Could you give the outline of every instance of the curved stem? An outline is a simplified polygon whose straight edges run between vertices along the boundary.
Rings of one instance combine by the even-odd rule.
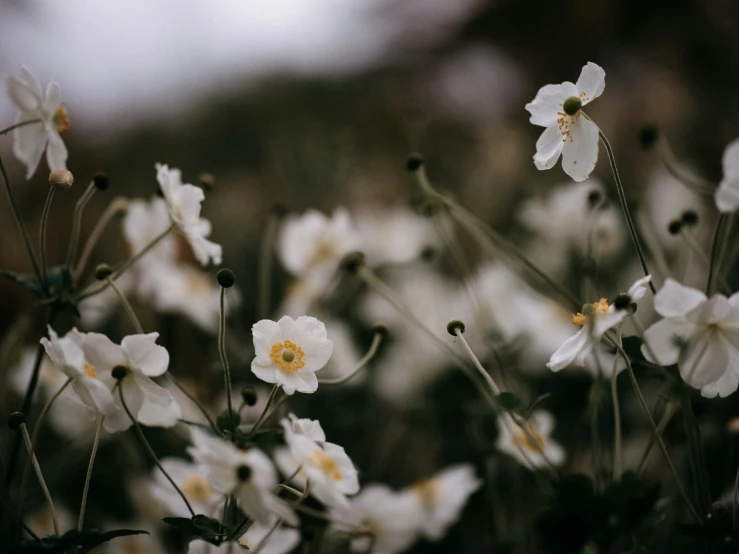
[[[666,406],[660,420],[657,425],[657,429],[660,436],[664,433],[664,431],[677,409],[677,403],[672,399]],[[656,441],[654,435],[650,435],[650,441],[647,446],[637,467],[637,473],[641,472],[649,457],[649,455],[653,446]]]
[[[712,196],[716,188],[714,184],[696,175],[676,158],[665,138],[660,134],[655,145],[658,156],[670,174],[689,189],[698,194],[704,196]]]
[[[470,347],[466,340],[463,336],[462,331],[458,326],[455,330],[455,334],[462,344],[477,370],[489,386],[494,395],[498,395],[502,392],[488,372],[482,365],[479,360]]]
[[[275,384],[272,389],[268,398],[267,402],[263,411],[249,433],[249,437],[253,436],[256,431],[263,421],[265,421],[265,417],[279,389],[280,388],[278,384]]]
[[[41,270],[43,288],[46,294],[49,295],[47,276],[46,247],[46,238],[47,222],[56,187],[50,186],[43,209],[41,218],[40,231],[40,244]]]
[[[220,296],[220,320],[218,342],[218,349],[224,373],[225,388],[229,415],[229,424],[232,436],[235,432],[235,427],[233,415],[231,375],[230,374],[230,368],[226,352],[225,339],[226,326],[225,321],[225,296],[226,288],[221,287]]]
[[[66,267],[71,274],[73,267],[73,263],[76,256],[81,224],[82,213],[84,208],[96,190],[94,182],[91,182],[76,203],[73,214],[73,225],[66,260]]]
[[[100,414],[98,424],[96,430],[91,454],[85,481],[82,498],[79,517],[77,530],[81,533],[83,526],[86,508],[87,500],[92,473],[96,456],[102,427],[105,415]]]
[[[124,198],[115,198],[101,216],[88,238],[84,246],[78,263],[74,271],[74,279],[76,283],[84,271],[91,255],[101,236],[107,226],[114,217],[120,214],[125,213],[129,205],[128,199]]]
[[[110,275],[107,279],[108,285],[113,289],[121,302],[131,322],[135,329],[137,334],[145,334],[142,326],[132,307],[128,301],[125,295],[121,290],[114,282]]]
[[[42,123],[42,119],[36,118],[38,119],[34,119],[16,123],[10,126],[0,130],[0,135],[6,134],[15,129],[32,124],[37,123]]]
[[[614,360],[611,378],[611,393],[613,405],[614,417],[614,480],[620,480],[623,470],[622,440],[621,419],[617,380],[618,374],[618,364],[619,356],[617,355]],[[622,343],[622,324],[619,324],[617,331],[617,341],[620,346]]]
[[[332,378],[318,379],[318,383],[324,385],[340,385],[350,380],[374,358],[384,337],[385,333],[377,330],[374,334],[372,343],[368,351],[365,355],[350,372],[340,377]]]
[[[165,377],[174,385],[189,399],[196,405],[207,420],[212,429],[217,435],[222,436],[222,435],[215,422],[208,413],[203,405],[199,402],[197,398],[186,390],[174,377],[170,371],[165,372]]]
[[[719,252],[720,250],[720,245],[723,241],[723,237],[725,232],[728,227],[729,214],[724,213],[720,213],[717,219],[712,242],[711,255],[709,263],[706,287],[706,295],[710,297],[713,293],[715,289],[713,283],[715,274],[719,272],[720,258]]]
[[[20,431],[27,448],[29,457],[30,458],[48,505],[52,519],[53,526],[55,535],[59,536],[59,529],[52,497],[46,484],[44,478],[33,449],[26,425],[25,423],[20,425]]]

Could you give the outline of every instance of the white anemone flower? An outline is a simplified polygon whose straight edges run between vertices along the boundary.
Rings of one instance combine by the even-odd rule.
[[[104,416],[103,426],[107,432],[112,433],[126,429],[131,425],[130,421],[121,408],[117,405],[112,392],[112,383],[103,377],[101,369],[92,361],[83,347],[83,335],[74,329],[61,338],[49,327],[49,339],[43,337],[40,341],[55,366],[63,373],[72,380],[71,385],[83,404],[98,414]]]
[[[177,458],[165,458],[160,461],[165,470],[172,478],[188,500],[196,514],[204,514],[210,517],[221,517],[225,496],[214,489],[207,480],[204,468],[190,462]],[[190,512],[181,497],[159,469],[155,468],[153,474],[153,481],[151,485],[151,494],[167,508],[168,512],[176,516],[190,517]]]
[[[201,204],[205,196],[203,190],[191,184],[183,184],[180,169],[170,169],[167,165],[156,163],[157,178],[172,220],[187,239],[198,262],[204,266],[211,262],[216,265],[222,262],[222,247],[206,238],[211,234],[211,221],[200,217]]]
[[[48,84],[45,95],[38,80],[25,66],[20,65],[19,78],[9,75],[5,75],[5,83],[8,95],[19,112],[16,123],[39,119],[40,122],[22,126],[13,130],[13,153],[27,168],[26,178],[30,180],[38,165],[42,155],[46,150],[46,158],[50,171],[58,169],[66,169],[67,149],[60,135],[69,128],[69,120],[62,104],[60,86],[54,80]]]
[[[699,389],[704,397],[727,396],[736,391],[739,384],[739,292],[728,298],[718,293],[708,299],[703,292],[668,279],[655,297],[654,309],[664,318],[651,325],[645,332],[645,343],[642,347],[643,354],[650,360],[663,365],[677,364],[683,380],[694,388]]]
[[[606,298],[602,298],[597,302],[593,303],[589,314],[578,313],[572,316],[572,322],[582,327],[576,334],[566,340],[551,357],[547,365],[552,371],[558,371],[574,363],[583,366],[583,360],[591,353],[596,342],[602,337],[605,332],[621,323],[629,314],[628,304],[639,301],[646,293],[652,275],[648,275],[636,281],[628,290],[626,294],[619,297],[616,302],[609,305]]]
[[[80,333],[80,339],[87,357],[92,365],[96,367],[100,377],[112,387],[115,381],[111,374],[114,368],[123,367],[127,370],[126,375],[119,381],[127,407],[138,422],[148,426],[171,427],[175,425],[181,415],[181,409],[170,393],[150,379],[163,375],[167,370],[169,363],[169,354],[165,348],[155,343],[159,333],[140,334],[125,336],[120,345],[114,343],[107,336],[97,333]],[[115,394],[116,403],[120,405],[120,397]]]
[[[314,317],[302,316],[294,320],[288,316],[284,316],[277,322],[269,320],[262,320],[253,325],[252,331],[256,357],[252,361],[251,370],[260,379],[266,382],[279,384],[289,396],[296,392],[312,393],[317,390],[318,382],[315,372],[325,366],[333,352],[333,342],[327,338],[326,326]]]
[[[739,138],[730,143],[726,148],[724,152],[722,161],[723,171],[723,178],[715,194],[715,200],[718,210],[725,213],[736,211],[739,207]]]
[[[255,522],[250,525],[247,532],[235,541],[215,546],[203,540],[192,541],[189,546],[188,554],[244,554],[245,548],[249,551],[255,551],[259,545],[259,554],[286,554],[293,551],[300,542],[300,532],[295,529],[280,527],[270,533],[273,524],[265,525]]]
[[[502,414],[498,421],[498,437],[496,443],[496,448],[512,457],[523,466],[530,469],[546,467],[550,464],[557,467],[563,464],[566,457],[564,449],[550,437],[555,422],[553,416],[547,411],[534,411],[525,423],[526,431],[517,425],[509,414]]]
[[[468,464],[460,464],[449,467],[430,478],[419,482],[404,491],[411,497],[422,513],[420,520],[420,530],[422,535],[429,540],[434,541],[440,540],[458,519],[469,498],[483,483],[475,476],[474,468]]]
[[[591,61],[583,68],[576,84],[566,82],[556,85],[547,85],[541,88],[532,102],[526,105],[526,110],[531,113],[530,123],[546,128],[536,143],[537,151],[533,159],[538,170],[552,169],[562,155],[562,165],[565,172],[576,181],[583,181],[590,175],[596,164],[598,153],[599,128],[583,114],[582,108],[603,93],[605,86],[605,72],[601,67]]]
[[[210,434],[194,426],[191,430],[192,446],[186,450],[196,463],[203,467],[209,483],[217,491],[226,495],[234,495],[245,514],[262,524],[267,525],[274,521],[274,516],[291,525],[298,525],[298,519],[290,507],[271,492],[277,484],[277,476],[276,471],[269,458],[262,452],[255,448],[241,450],[232,444]]]
[[[304,436],[318,443],[326,443],[326,436],[319,421],[306,418],[298,418],[293,413],[289,413],[287,418],[283,418],[280,423],[283,427],[286,440],[289,443],[291,436],[298,435]]]

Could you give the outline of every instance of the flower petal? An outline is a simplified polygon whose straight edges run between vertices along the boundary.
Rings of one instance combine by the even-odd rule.
[[[654,303],[654,307],[657,312],[664,317],[679,317],[683,316],[702,302],[706,300],[706,296],[700,291],[691,287],[685,286],[679,283],[672,278],[668,278],[662,287],[655,296]]]
[[[134,415],[139,422],[147,426],[168,427],[174,426],[181,415],[180,407],[169,392],[144,375],[133,373],[126,377],[126,381],[131,382],[135,385],[125,391],[127,404],[129,401],[128,396],[138,394],[140,398],[140,404],[138,410]]]
[[[278,370],[273,365],[267,366],[260,364],[256,358],[252,362],[251,366],[251,370],[255,375],[258,378],[268,383],[274,383],[278,382],[277,377]]]
[[[714,198],[717,208],[721,212],[726,213],[736,211],[739,207],[739,178],[730,178],[724,177],[720,183],[718,188],[715,193]]]
[[[556,124],[544,130],[537,141],[536,146],[536,152],[533,158],[536,168],[540,170],[544,170],[551,169],[557,162],[562,152],[564,144],[560,130]]]
[[[281,341],[288,340],[292,340],[292,335],[295,322],[291,317],[287,316],[283,316],[277,323],[280,329],[281,337]]]
[[[6,75],[4,79],[7,93],[16,108],[24,112],[33,112],[39,109],[41,105],[41,99],[38,93],[26,82],[11,75]],[[33,117],[31,114],[29,118]]]
[[[270,358],[270,352],[273,345],[282,341],[281,330],[279,325],[275,322],[270,320],[265,319],[259,321],[252,326],[253,341],[257,360],[263,365],[267,365],[271,363]]]
[[[44,109],[49,113],[53,113],[61,105],[62,99],[61,92],[59,84],[52,80],[47,86],[45,98],[44,103]]]
[[[729,343],[721,336],[720,332],[706,330],[691,339],[687,348],[681,354],[678,360],[680,373],[684,381],[693,387],[699,389],[719,380],[728,368],[729,360]]]
[[[680,352],[680,342],[688,339],[693,332],[694,326],[683,319],[679,318],[669,318],[658,321],[649,327],[645,332],[644,338],[646,344],[642,346],[641,350],[643,354],[648,360],[665,366],[677,363]],[[650,354],[653,352],[656,359]],[[650,348],[645,345],[648,344]]]
[[[547,85],[539,89],[534,100],[526,105],[525,108],[531,114],[530,121],[532,124],[545,127],[556,126],[559,117],[558,112],[562,112],[562,105],[565,99],[570,96],[578,96],[578,89],[570,82],[559,84]]]
[[[651,281],[651,275],[648,275],[638,280],[628,289],[627,293],[633,303],[641,299],[646,293],[648,289],[648,285]]]
[[[98,333],[80,333],[80,339],[87,358],[99,371],[109,371],[118,366],[127,366],[127,360],[124,352],[119,345],[115,344],[105,335]]]
[[[155,333],[132,335],[126,336],[122,341],[121,345],[133,367],[130,369],[135,369],[147,376],[153,377],[161,375],[166,372],[170,359],[168,351],[162,346],[155,344],[160,333],[154,332]]]
[[[47,135],[48,144],[47,142],[46,155],[47,163],[50,170],[62,169],[66,169],[66,163],[68,156],[68,152],[65,143],[59,134],[55,132],[49,132]]]
[[[562,157],[562,166],[565,172],[576,181],[581,182],[588,178],[595,167],[598,156],[598,147],[599,135],[598,127],[591,121],[580,114],[569,127],[570,135],[563,144]]]
[[[564,341],[560,348],[552,355],[549,361],[546,365],[553,371],[558,371],[570,365],[581,352],[587,347],[590,342],[589,330],[584,326],[576,334]]]
[[[33,176],[46,147],[48,136],[42,124],[38,123],[17,128],[13,131],[13,152],[17,159],[24,163],[27,168],[26,178],[29,179]]]
[[[576,84],[577,89],[581,94],[581,99],[584,106],[602,94],[605,87],[605,71],[599,66],[593,62],[589,62],[583,68]]]

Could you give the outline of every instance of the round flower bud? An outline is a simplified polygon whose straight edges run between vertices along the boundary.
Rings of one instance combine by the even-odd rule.
[[[112,370],[111,374],[113,378],[119,381],[126,377],[128,370],[125,366],[117,366],[112,369]]]
[[[20,426],[26,423],[26,416],[21,412],[12,412],[8,417],[8,424],[11,430],[19,430]]]
[[[649,148],[653,146],[656,142],[659,136],[659,132],[656,125],[650,124],[642,127],[639,134],[639,142],[643,148]]]
[[[237,477],[241,482],[247,481],[251,477],[252,471],[250,467],[246,465],[242,465],[237,468]]]
[[[109,186],[109,179],[106,173],[102,172],[97,172],[93,177],[93,182],[95,187],[100,191],[105,191]]]
[[[614,307],[618,310],[622,310],[627,308],[631,303],[631,299],[629,295],[625,293],[620,293],[616,298],[614,302]]]
[[[220,286],[224,288],[229,288],[233,286],[235,282],[235,274],[231,269],[227,268],[223,268],[218,271],[217,276],[217,280]]]
[[[358,271],[364,264],[365,257],[363,253],[359,251],[347,253],[343,258],[340,263],[340,267],[344,270],[350,274],[356,274]]]
[[[672,235],[676,235],[680,233],[682,229],[683,224],[682,220],[674,220],[669,223],[668,228],[668,232]]]
[[[457,336],[457,329],[461,333],[465,333],[465,325],[463,321],[459,319],[455,318],[447,322],[447,330],[449,334],[453,336]]]
[[[699,220],[698,214],[693,210],[687,210],[683,212],[681,219],[683,224],[688,226],[692,226],[697,224]]]
[[[105,263],[101,263],[96,266],[95,271],[95,276],[97,280],[104,280],[108,278],[112,273],[112,269],[109,265]]]
[[[70,188],[73,184],[74,181],[73,174],[69,171],[65,169],[56,169],[50,173],[49,177],[49,181],[50,185],[56,189],[60,190],[64,190]]]
[[[258,400],[258,396],[256,390],[252,387],[244,387],[241,391],[241,395],[244,402],[247,406],[254,406]]]
[[[201,173],[198,177],[198,182],[200,187],[206,191],[211,191],[214,187],[215,183],[215,179],[213,175],[207,172],[205,173]]]
[[[571,96],[566,98],[562,106],[565,113],[570,116],[573,116],[579,112],[582,108],[582,101],[580,97],[576,96]]]
[[[423,157],[418,153],[413,153],[409,155],[406,163],[406,167],[409,172],[413,172],[418,170],[422,166],[424,162]]]
[[[224,431],[228,430],[229,431],[233,428],[237,428],[241,421],[240,415],[236,411],[231,412],[227,409],[219,415],[216,419],[216,423],[219,429]]]
[[[383,338],[387,337],[388,333],[388,329],[386,325],[383,323],[377,323],[373,328],[373,334],[380,334]]]
[[[420,256],[421,260],[428,263],[434,260],[436,256],[436,249],[432,246],[427,246],[422,249]]]

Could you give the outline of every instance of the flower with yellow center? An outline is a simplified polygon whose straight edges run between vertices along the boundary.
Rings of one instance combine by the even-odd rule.
[[[85,374],[89,377],[94,379],[98,379],[98,376],[95,367],[91,364],[89,362],[86,358],[84,361],[84,367],[83,367]]]
[[[607,311],[609,306],[606,298],[602,298],[597,302],[592,304],[590,310],[586,310],[590,315],[597,314],[605,314]],[[587,324],[589,320],[589,315],[578,312],[577,314],[573,314],[572,319],[573,324],[580,326],[583,326]]]
[[[60,104],[55,110],[52,118],[52,122],[56,131],[60,135],[64,133],[69,129],[70,125],[70,121],[67,113],[62,104]]]
[[[510,415],[504,414],[498,419],[498,437],[496,443],[496,448],[510,456],[522,465],[530,469],[551,466],[559,466],[564,462],[565,454],[561,446],[549,437],[554,425],[554,420],[550,413],[543,411],[534,411],[525,423],[525,430],[516,423]]]
[[[320,469],[326,475],[330,478],[336,481],[341,481],[343,478],[339,463],[336,459],[328,455],[322,449],[317,449],[311,456],[308,461],[312,464]]]

